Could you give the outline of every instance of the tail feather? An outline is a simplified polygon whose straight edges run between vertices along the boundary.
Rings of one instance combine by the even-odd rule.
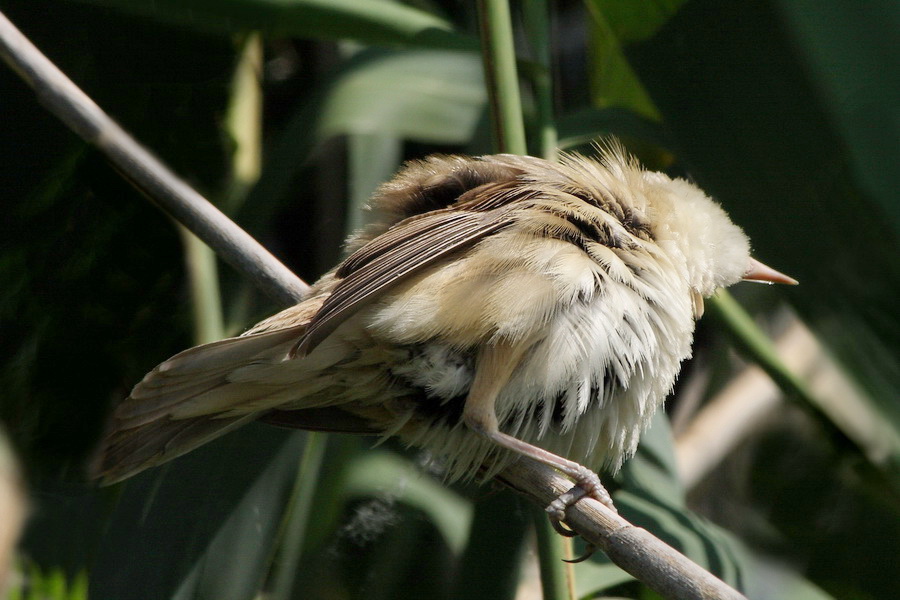
[[[296,378],[291,386],[266,384],[265,379],[247,376],[247,370],[282,361],[303,331],[303,325],[289,328],[219,341],[187,350],[165,361],[148,374],[114,412],[108,432],[91,467],[94,476],[102,478],[104,485],[129,477],[146,468],[164,463],[222,435],[297,394],[299,387]],[[233,381],[232,377],[237,370],[244,372],[240,382]]]
[[[135,388],[130,396],[117,407],[117,414],[124,416],[137,416],[182,403],[205,389],[210,389],[228,382],[228,376],[236,370],[251,364],[277,361],[284,356],[290,347],[302,333],[302,327],[288,329],[249,336],[226,339],[186,350],[170,358],[149,372]]]
[[[112,484],[132,476],[148,468],[162,464],[180,456],[230,431],[256,417],[255,413],[241,417],[228,419],[217,419],[209,417],[200,417],[178,421],[168,420],[160,420],[135,428],[114,431],[106,438],[102,452],[98,454],[91,466],[91,476],[100,479],[103,485]]]
[[[169,409],[168,413],[175,419],[184,419],[213,414],[235,416],[267,409],[289,401],[299,395],[296,385],[287,386],[283,385],[274,386],[258,382],[238,383],[228,382],[220,386],[204,391]]]

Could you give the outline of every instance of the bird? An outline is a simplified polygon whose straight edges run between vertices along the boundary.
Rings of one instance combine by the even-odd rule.
[[[194,347],[173,356],[150,371],[113,412],[91,470],[106,485],[175,458],[252,420],[301,429],[394,437],[437,458],[447,479],[491,479],[510,463],[525,455],[571,477],[574,493],[547,508],[561,522],[566,507],[585,494],[613,506],[596,470],[616,470],[635,452],[641,434],[674,385],[682,363],[690,357],[695,321],[703,314],[704,298],[741,280],[793,284],[797,281],[751,258],[749,239],[714,200],[692,182],[646,169],[614,139],[595,146],[595,156],[564,152],[557,161],[507,154],[479,156],[436,155],[407,163],[369,201],[370,223],[348,239],[345,258],[316,282],[305,300],[258,323],[239,336]]]

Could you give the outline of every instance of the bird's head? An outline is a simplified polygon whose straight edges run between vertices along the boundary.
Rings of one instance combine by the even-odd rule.
[[[642,175],[650,220],[654,227],[654,237],[671,255],[683,257],[688,283],[695,292],[704,297],[712,295],[717,289],[729,286],[741,280],[775,283],[797,284],[795,280],[762,264],[751,257],[749,240],[745,233],[734,223],[720,206],[695,185],[683,179],[673,179],[662,173],[643,171]]]

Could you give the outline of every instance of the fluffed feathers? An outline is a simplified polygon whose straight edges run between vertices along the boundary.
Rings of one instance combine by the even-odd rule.
[[[372,199],[374,222],[349,242],[350,256],[315,284],[310,299],[265,320],[240,337],[193,348],[171,358],[149,373],[117,409],[94,470],[109,483],[166,461],[255,418],[306,428],[396,435],[445,459],[450,477],[471,476],[485,463],[494,472],[512,457],[463,425],[461,417],[479,349],[496,343],[528,343],[528,348],[495,402],[501,430],[579,462],[616,467],[635,449],[641,430],[671,388],[682,361],[689,356],[695,315],[702,311],[702,297],[739,280],[748,267],[749,241],[716,204],[690,183],[645,171],[613,144],[596,161],[572,154],[556,164],[530,157],[500,155],[477,158],[437,156],[409,164]]]

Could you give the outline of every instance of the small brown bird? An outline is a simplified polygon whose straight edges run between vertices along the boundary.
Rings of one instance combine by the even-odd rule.
[[[717,204],[690,182],[643,170],[617,143],[600,149],[599,161],[568,154],[558,164],[527,156],[434,156],[408,165],[372,199],[375,221],[349,241],[349,257],[315,283],[308,299],[261,322],[241,336],[185,350],[152,370],[117,408],[94,469],[108,484],[172,459],[253,419],[306,429],[394,436],[444,459],[448,478],[494,475],[518,455],[526,455],[559,469],[589,494],[609,502],[595,472],[580,465],[617,467],[635,451],[641,432],[674,384],[681,362],[690,356],[694,323],[703,311],[703,298],[742,279],[788,283],[796,282],[750,258],[748,239]]]

